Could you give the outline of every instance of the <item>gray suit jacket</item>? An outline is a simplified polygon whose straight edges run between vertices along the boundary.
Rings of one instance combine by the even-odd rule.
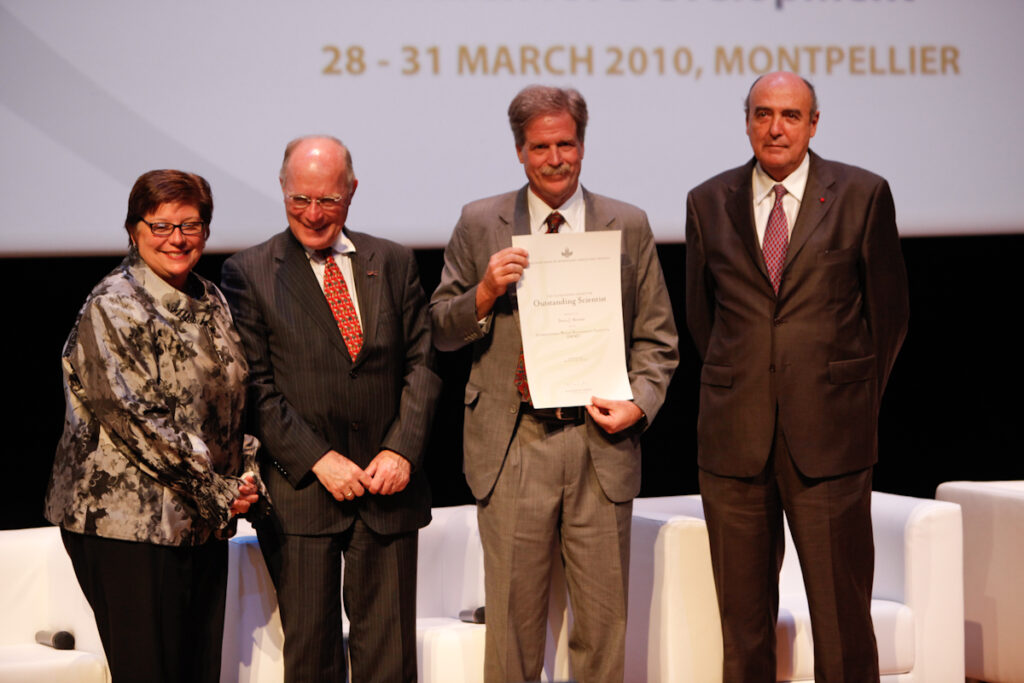
[[[908,303],[907,279],[899,243],[892,195],[884,179],[863,169],[822,159],[811,151],[808,182],[791,237],[778,296],[773,292],[754,227],[751,177],[754,161],[716,176],[690,191],[687,201],[686,235],[687,245],[686,297],[688,325],[703,363],[698,424],[699,466],[723,476],[754,476],[761,471],[770,454],[776,421],[776,410],[794,460],[803,474],[815,477],[835,476],[871,466],[877,459],[877,420],[881,396],[907,329]]]
[[[223,266],[222,287],[232,309],[250,364],[249,408],[261,446],[262,472],[284,533],[316,535],[344,531],[358,514],[376,533],[391,534],[415,530],[430,520],[430,491],[421,463],[441,381],[433,370],[433,354],[424,296],[411,250],[390,241],[345,230],[356,246],[353,269],[365,340],[357,359],[352,360],[301,245],[288,229],[265,242],[230,257]],[[364,467],[384,448],[398,452],[412,463],[412,479],[404,491],[390,496],[365,495],[351,502],[337,502],[311,473],[312,465],[331,448]]]
[[[473,366],[465,391],[464,468],[470,488],[477,499],[484,499],[494,486],[514,433],[521,401],[513,379],[522,343],[514,285],[495,303],[489,334],[478,325],[475,306],[476,287],[485,273],[491,254],[510,246],[512,234],[530,234],[526,187],[513,192],[466,204],[447,247],[441,282],[431,298],[430,307],[435,345],[442,350],[452,350],[473,343]],[[678,360],[677,335],[670,302],[646,214],[637,207],[585,191],[586,231],[620,230],[622,235],[621,287],[627,368],[635,402],[652,421],[661,405]],[[634,498],[640,490],[640,433],[644,425],[610,436],[587,418],[587,432],[590,451],[601,486],[610,499],[619,503]]]

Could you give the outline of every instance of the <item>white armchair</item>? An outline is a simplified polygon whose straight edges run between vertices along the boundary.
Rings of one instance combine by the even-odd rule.
[[[475,505],[432,509],[432,522],[420,532],[417,574],[417,648],[419,680],[425,683],[470,683],[482,681],[485,627],[480,624],[462,622],[459,617],[462,610],[471,610],[484,605],[484,585],[483,556],[479,535]]]
[[[284,679],[283,642],[284,638],[274,588],[264,562],[255,532],[245,520],[239,520],[237,533],[228,543],[229,567],[226,595],[224,635],[222,645],[221,683],[281,683]]]
[[[961,683],[964,677],[962,616],[963,606],[960,511],[956,505],[875,492],[872,501],[876,556],[872,607],[883,683]],[[649,628],[647,681],[721,682],[722,643],[707,535],[699,496],[636,499],[633,516],[661,523],[655,546],[655,565]],[[780,578],[777,681],[813,680],[813,653],[809,618],[798,560],[787,529],[787,550]]]
[[[463,623],[459,618],[461,612],[485,605],[483,553],[480,539],[475,504],[444,508],[434,508],[432,523],[420,531],[417,584],[417,640],[419,679],[422,683],[484,683],[485,624]],[[570,620],[564,574],[560,561],[553,563],[548,618],[548,638],[542,681],[563,681],[570,678],[568,651],[568,632]]]
[[[483,679],[484,625],[461,622],[460,611],[484,605],[483,558],[477,527],[475,505],[433,509],[433,521],[419,533],[417,592],[417,648],[419,680],[425,683],[474,683]],[[229,545],[231,571],[229,575],[221,675],[222,682],[277,683],[283,680],[283,635],[275,592],[263,560],[254,531],[246,524],[240,524],[239,532]]]
[[[60,530],[56,527],[37,528],[0,531],[0,661],[0,679],[6,683],[49,681],[57,683],[108,683],[110,677],[92,610],[80,588],[60,537]],[[74,634],[75,650],[58,650],[36,643],[34,634],[43,630],[52,631],[65,630]]]
[[[722,644],[716,597],[711,574],[709,542],[699,497],[687,497],[635,499],[632,524],[626,673],[626,683],[663,683],[721,681]]]
[[[936,491],[936,499],[960,504],[963,514],[964,612],[966,675],[993,683],[1011,683],[1024,681],[1024,551],[1024,481],[998,481],[980,482],[956,481],[941,484]]]

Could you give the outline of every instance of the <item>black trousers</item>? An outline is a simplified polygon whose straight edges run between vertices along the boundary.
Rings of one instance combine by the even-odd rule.
[[[722,477],[701,469],[699,475],[723,631],[724,683],[764,683],[776,681],[775,631],[779,598],[778,582],[785,546],[782,515],[785,511],[801,566],[810,612],[814,653],[815,680],[819,683],[863,683],[879,680],[877,649],[870,612],[874,565],[874,550],[870,509],[872,468],[834,477],[815,479],[804,476],[796,467],[781,429],[777,427],[772,454],[762,474],[751,478]]]
[[[227,571],[227,542],[213,540],[201,546],[164,546],[73,533],[62,529],[61,534],[79,583],[93,611],[112,677],[112,683],[218,683],[220,675]]]
[[[257,526],[260,547],[276,590],[284,635],[285,683],[343,683],[347,676],[341,613],[343,603],[350,620],[349,655],[352,683],[412,683],[417,677],[415,609],[418,531],[386,536],[376,534],[359,518],[343,533],[324,536],[284,535],[272,521]],[[344,577],[342,581],[342,556],[344,560]]]

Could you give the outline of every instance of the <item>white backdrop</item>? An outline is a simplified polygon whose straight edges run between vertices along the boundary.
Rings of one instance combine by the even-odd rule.
[[[213,187],[216,204],[209,250],[233,250],[259,242],[286,226],[276,175],[285,142],[298,134],[328,131],[349,144],[360,183],[348,225],[416,246],[443,246],[464,202],[518,187],[525,181],[507,124],[506,107],[519,88],[534,82],[577,87],[588,100],[591,116],[582,179],[585,186],[646,208],[659,241],[682,241],[684,195],[691,186],[749,158],[741,100],[757,74],[780,68],[798,71],[818,88],[822,115],[812,148],[824,156],[868,167],[891,180],[903,235],[1024,231],[1021,184],[1024,179],[1024,60],[1018,35],[1024,27],[1022,0],[229,0],[0,0],[0,254],[115,253],[124,251],[123,220],[128,191],[140,172],[172,166],[204,174]]]

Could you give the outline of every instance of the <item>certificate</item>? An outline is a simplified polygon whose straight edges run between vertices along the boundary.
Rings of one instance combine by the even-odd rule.
[[[529,263],[516,287],[525,366],[534,408],[567,407],[590,404],[592,396],[618,400],[632,400],[626,367],[620,286],[621,231],[588,232],[512,236],[513,245],[528,250]]]

